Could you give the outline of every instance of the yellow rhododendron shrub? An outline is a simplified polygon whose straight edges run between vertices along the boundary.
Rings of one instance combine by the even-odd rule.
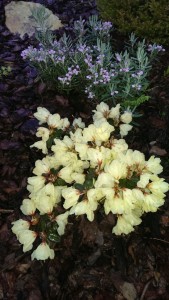
[[[108,105],[102,102],[97,106],[93,116],[93,123],[86,127],[81,118],[75,119],[71,125],[67,118],[62,119],[58,114],[51,114],[47,109],[40,107],[36,111],[35,116],[39,121],[40,126],[37,131],[36,137],[41,138],[30,147],[35,147],[43,152],[46,156],[42,159],[35,162],[35,166],[33,170],[33,176],[29,178],[27,188],[30,194],[28,198],[24,199],[20,208],[25,218],[16,221],[12,223],[12,230],[18,240],[23,246],[23,251],[25,252],[33,249],[32,259],[43,260],[54,258],[54,250],[55,243],[59,241],[59,236],[64,235],[67,223],[68,225],[70,215],[80,216],[85,215],[88,220],[92,222],[94,220],[96,210],[102,209],[106,215],[110,213],[116,215],[116,223],[112,230],[115,235],[128,234],[134,230],[134,227],[140,224],[142,215],[148,212],[156,212],[160,206],[164,205],[165,194],[169,189],[169,184],[162,178],[158,176],[163,170],[160,163],[160,159],[153,156],[146,160],[144,154],[139,151],[128,149],[128,145],[123,138],[132,128],[132,112],[128,110],[121,112],[120,104],[110,109]]]

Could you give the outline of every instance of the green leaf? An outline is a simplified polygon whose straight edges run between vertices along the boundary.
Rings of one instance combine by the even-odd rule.
[[[60,240],[60,238],[58,234],[53,232],[51,232],[50,234],[49,232],[48,238],[50,241],[55,242],[59,242]]]
[[[59,129],[56,129],[54,133],[52,135],[53,139],[58,138],[58,139],[62,137],[63,133],[63,130]]]
[[[84,185],[85,189],[90,189],[94,187],[93,180],[94,179],[87,179],[86,181],[85,179]]]
[[[137,182],[139,181],[139,177],[134,177],[130,179],[120,179],[119,182],[120,187],[123,188],[133,189],[137,187]]]
[[[93,168],[89,168],[88,172],[86,176],[86,178],[87,180],[92,179],[96,177],[95,169]]]
[[[56,129],[49,138],[46,144],[47,144],[47,148],[50,149],[52,147],[54,139],[56,138],[57,139],[61,139],[63,135],[64,131],[63,133],[63,130],[59,129]]]
[[[169,67],[167,67],[167,68],[164,72],[164,76],[169,76]]]
[[[58,227],[58,226],[57,222],[54,222],[52,226],[52,230],[55,231],[57,231]]]
[[[83,191],[84,189],[84,185],[76,183],[74,184],[74,188],[80,190],[78,191]]]
[[[50,171],[53,175],[57,175],[58,171],[58,169],[52,168],[51,167]]]
[[[44,215],[43,214],[40,218],[40,221],[38,225],[39,226],[39,230],[41,231],[45,231],[47,226],[47,224],[49,220],[49,218],[47,214]]]
[[[54,186],[63,186],[67,185],[66,181],[62,180],[64,179],[59,178],[54,182]]]
[[[52,136],[50,136],[46,143],[48,149],[50,149],[51,148],[53,144],[53,140],[54,140]]]

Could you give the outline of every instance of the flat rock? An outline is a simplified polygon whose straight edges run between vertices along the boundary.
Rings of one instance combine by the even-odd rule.
[[[43,7],[45,7],[44,6],[38,3],[26,2],[22,1],[16,2],[17,1],[13,1],[8,4],[5,7],[6,25],[10,32],[15,34],[19,33],[20,37],[22,38],[26,32],[29,36],[29,37],[33,35],[37,26],[36,22],[30,18],[32,14],[31,11],[38,8],[39,9]],[[61,22],[57,16],[52,13],[49,9],[45,8],[45,12],[49,14],[48,23],[49,26],[51,26],[51,30],[55,30],[63,26]]]

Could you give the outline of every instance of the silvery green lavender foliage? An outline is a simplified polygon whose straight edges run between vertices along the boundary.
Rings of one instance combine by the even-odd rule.
[[[144,94],[148,86],[147,74],[151,68],[151,62],[161,49],[156,44],[147,46],[144,40],[142,42],[138,42],[133,33],[130,38],[129,44],[125,51],[119,53],[113,52],[111,40],[112,23],[99,21],[97,16],[91,16],[88,21],[82,20],[75,21],[73,31],[74,39],[65,34],[58,40],[52,39],[51,33],[47,42],[47,35],[44,31],[44,27],[41,37],[41,42],[37,48],[30,46],[21,53],[23,59],[28,59],[32,65],[36,67],[39,72],[39,76],[55,88],[62,94],[69,96],[71,92],[78,95],[82,95],[85,100],[87,98],[97,102],[112,100],[114,105],[120,102],[123,106],[136,106],[150,98]],[[49,28],[46,30],[49,32]]]

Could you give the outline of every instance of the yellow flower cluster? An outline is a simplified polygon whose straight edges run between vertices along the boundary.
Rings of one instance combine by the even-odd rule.
[[[22,213],[28,217],[29,221],[21,220],[13,222],[12,230],[16,235],[20,243],[23,244],[23,252],[32,250],[33,244],[37,236],[43,241],[32,254],[32,259],[36,258],[42,260],[54,257],[54,252],[49,246],[51,246],[49,225],[38,231],[35,229],[41,226],[41,218],[46,217],[45,222],[50,222],[51,226],[56,225],[53,232],[63,236],[67,224],[69,215],[86,215],[89,221],[94,221],[94,212],[102,206],[106,215],[113,212],[117,217],[117,222],[115,226],[111,231],[117,235],[127,234],[133,231],[135,226],[141,224],[141,216],[146,212],[155,212],[164,202],[165,193],[169,190],[169,184],[164,181],[165,180],[157,176],[163,171],[160,163],[160,159],[152,156],[147,162],[143,153],[136,151],[130,150],[124,139],[115,137],[114,133],[117,132],[123,137],[131,130],[132,113],[128,110],[121,114],[119,103],[116,107],[109,109],[108,105],[102,102],[95,109],[93,119],[93,124],[86,127],[80,118],[74,120],[72,127],[67,119],[61,119],[58,114],[51,115],[48,110],[40,107],[35,115],[41,124],[46,123],[48,127],[40,127],[37,132],[37,136],[41,137],[41,141],[35,143],[33,146],[41,150],[46,156],[41,160],[37,160],[33,172],[34,176],[29,178],[27,188],[30,193],[29,199],[24,199],[21,208]],[[48,154],[48,141],[53,136],[53,144]],[[61,134],[59,139],[56,134],[59,129]]]

